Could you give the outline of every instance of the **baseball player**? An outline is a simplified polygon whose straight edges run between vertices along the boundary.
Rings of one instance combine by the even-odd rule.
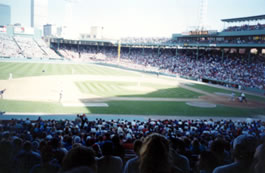
[[[233,91],[230,98],[230,101],[235,101],[235,93]]]
[[[0,91],[1,99],[3,99],[3,95],[6,90],[7,89],[4,89]]]
[[[63,95],[63,90],[61,90],[59,94],[59,103],[61,103]]]

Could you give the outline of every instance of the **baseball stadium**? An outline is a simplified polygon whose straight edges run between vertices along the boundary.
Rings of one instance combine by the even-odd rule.
[[[265,14],[245,16],[221,19],[225,27],[221,31],[207,29],[203,27],[179,33],[172,33],[170,37],[123,37],[119,39],[105,38],[102,34],[103,27],[91,27],[91,35],[81,34],[79,38],[60,37],[51,33],[52,24],[45,24],[41,30],[35,26],[29,28],[19,24],[0,24],[0,165],[0,172],[63,172],[114,173],[171,173],[175,172],[190,173],[213,173],[232,172],[261,173],[265,170],[264,166],[265,114]],[[0,10],[10,15],[10,7],[0,3]],[[206,0],[201,0],[202,6],[200,10],[204,14]],[[32,10],[37,0],[31,0]],[[78,3],[71,0],[67,3]]]

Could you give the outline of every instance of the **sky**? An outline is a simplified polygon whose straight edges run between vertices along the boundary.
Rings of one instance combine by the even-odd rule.
[[[194,28],[199,25],[200,0],[48,0],[48,23],[59,26],[68,24],[76,34],[83,33],[89,33],[89,28],[92,26],[100,26],[104,27],[103,34],[107,37],[170,37],[174,33],[179,33],[187,31]],[[242,17],[265,14],[265,0],[208,0],[206,22],[207,29],[214,30],[223,30],[224,24],[219,20],[227,18]],[[6,4],[11,6],[11,24],[20,23],[24,26],[30,26],[30,0],[0,0],[0,4]],[[66,13],[69,2],[67,1],[72,1],[72,18]]]

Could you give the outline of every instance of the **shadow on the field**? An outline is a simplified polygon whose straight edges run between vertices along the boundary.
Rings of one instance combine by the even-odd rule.
[[[88,98],[80,99],[80,103],[81,102],[85,104],[90,103],[107,103],[110,107],[85,107],[92,113],[101,113],[106,114],[110,113],[121,114],[144,114],[156,114],[160,114],[168,112],[168,111],[173,114],[177,110],[176,104],[185,104],[184,102],[191,100],[197,100],[201,94],[182,88],[177,87],[175,88],[160,89],[152,92],[141,94],[137,94],[119,95],[111,97],[106,97]]]
[[[238,115],[242,116],[242,107],[236,107],[222,106],[210,109],[208,108],[191,107],[186,104],[186,102],[195,101],[204,101],[201,93],[197,93],[184,88],[177,87],[173,88],[160,89],[152,92],[142,94],[135,94],[119,95],[108,97],[86,98],[80,100],[83,104],[90,103],[104,103],[108,104],[108,107],[102,107],[98,106],[90,107],[86,107],[89,113],[96,114],[112,114],[151,115],[191,115],[213,115],[232,116]],[[246,115],[254,115],[264,113],[264,108],[260,108],[250,109],[246,107],[244,110]]]
[[[116,95],[108,97],[102,97],[90,98],[80,99],[80,101],[84,103],[93,102],[98,102],[114,100],[129,100],[136,101],[154,100],[170,99],[194,99],[200,97],[198,96],[202,96],[202,94],[179,87],[174,87],[176,88],[172,88],[160,89],[155,91],[142,94],[124,94]]]

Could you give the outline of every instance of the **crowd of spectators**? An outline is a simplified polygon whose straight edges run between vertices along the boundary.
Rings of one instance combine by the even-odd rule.
[[[24,57],[22,53],[22,49],[21,51],[18,46],[16,44],[12,38],[5,34],[0,34],[0,56],[7,57],[16,57],[20,58]]]
[[[48,58],[54,58],[56,59],[61,58],[55,51],[48,47],[46,43],[43,41],[45,40],[39,39],[34,40],[36,41],[36,42],[39,46],[46,54],[47,56],[48,54]]]
[[[190,39],[192,38],[187,38],[183,37],[185,38],[180,38],[172,40],[169,40],[171,41],[167,43],[176,44],[176,43],[181,44],[264,44],[265,42],[265,40],[260,38],[255,40],[251,37],[247,37],[243,38],[238,37],[236,40],[236,38],[228,39],[223,39],[225,38],[220,39],[216,38],[217,39],[204,39],[198,38]]]
[[[245,31],[260,30],[265,30],[265,24],[259,24],[259,23],[256,25],[249,25],[245,24],[247,25],[237,26],[231,26],[225,29],[224,28],[224,32],[239,31]]]
[[[23,55],[28,58],[49,58],[49,55],[41,49],[37,43],[37,42],[34,41],[33,38],[29,37],[18,36],[14,36],[14,38],[19,46],[22,50],[23,51]]]
[[[1,172],[34,173],[47,172],[51,173],[56,172],[66,172],[113,173],[139,173],[216,173],[229,172],[238,173],[263,173],[265,170],[264,148],[265,122],[260,120],[233,121],[229,120],[154,120],[150,119],[146,121],[133,120],[129,121],[121,119],[113,120],[98,119],[90,121],[83,115],[77,115],[76,120],[43,120],[40,118],[34,121],[29,119],[23,120],[19,120],[15,119],[2,121],[0,125],[0,164]]]
[[[45,44],[43,40],[36,40],[31,37],[17,36],[12,37],[7,35],[8,34],[0,34],[0,56],[4,57],[27,58],[60,58],[58,54],[54,53],[56,52],[50,48]]]
[[[168,42],[170,39],[171,38],[161,37],[124,37],[126,38],[121,38],[121,42],[124,43],[139,44],[160,44]]]
[[[181,52],[176,55],[174,51],[170,50],[161,50],[159,53],[157,49],[137,49],[135,48],[130,50],[126,49],[121,50],[120,62],[117,61],[117,51],[115,48],[107,47],[101,47],[98,49],[95,47],[91,47],[79,49],[79,53],[76,48],[72,47],[69,49],[65,49],[71,56],[75,56],[80,61],[99,61],[109,63],[122,65],[130,68],[167,73],[196,79],[207,79],[211,80],[222,81],[239,85],[246,87],[254,88],[265,89],[265,60],[263,56],[258,56],[254,55],[249,59],[245,54],[225,54],[223,59],[220,52],[204,51],[201,50],[197,59],[197,51],[185,51]]]

